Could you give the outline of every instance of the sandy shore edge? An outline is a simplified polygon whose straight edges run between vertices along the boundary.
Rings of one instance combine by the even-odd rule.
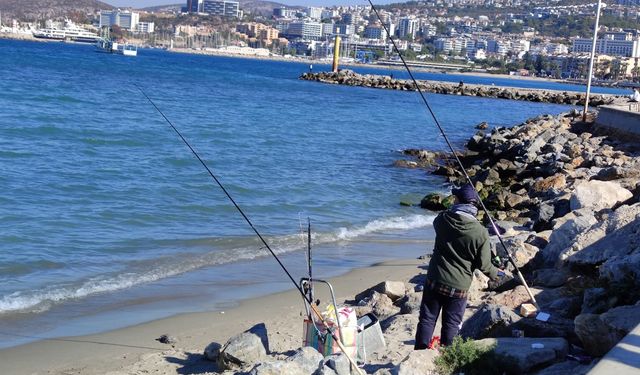
[[[287,291],[244,301],[237,307],[224,311],[183,314],[121,329],[93,335],[51,339],[44,340],[16,347],[0,350],[0,374],[105,374],[162,373],[196,373],[212,372],[216,369],[213,363],[205,360],[202,355],[204,348],[211,342],[225,343],[228,338],[260,323],[265,323],[268,331],[271,352],[282,353],[301,347],[302,333],[302,315],[305,308],[297,290],[292,289]],[[413,259],[397,259],[354,270],[346,274],[331,279],[339,303],[384,280],[401,280],[406,281],[419,274],[424,261]],[[178,339],[174,347],[155,341],[161,334],[168,334]],[[317,290],[324,307],[328,300],[319,286]]]

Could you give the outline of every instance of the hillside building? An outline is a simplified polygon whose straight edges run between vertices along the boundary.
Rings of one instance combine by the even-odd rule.
[[[238,18],[240,14],[239,2],[234,1],[218,0],[204,0],[203,5],[202,12],[210,15],[224,17],[233,17]]]
[[[139,22],[139,13],[135,12],[127,11],[123,11],[119,10],[102,10],[100,13],[99,27],[110,27],[114,25],[118,26],[126,30],[135,31],[137,26]]]

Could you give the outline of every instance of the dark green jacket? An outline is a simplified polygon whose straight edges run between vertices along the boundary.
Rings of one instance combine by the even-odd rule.
[[[461,290],[468,290],[471,284],[474,270],[478,269],[494,280],[497,276],[497,269],[491,262],[491,252],[488,232],[476,219],[466,215],[448,210],[439,214],[434,221],[434,226],[436,237],[433,255],[429,265],[427,279]]]

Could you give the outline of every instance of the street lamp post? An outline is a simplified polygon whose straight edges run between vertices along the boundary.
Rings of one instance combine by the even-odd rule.
[[[582,120],[586,122],[588,107],[592,79],[593,73],[593,67],[595,58],[595,54],[599,24],[599,20],[602,4],[601,0],[598,0],[595,23],[593,40],[589,68],[585,101]]]

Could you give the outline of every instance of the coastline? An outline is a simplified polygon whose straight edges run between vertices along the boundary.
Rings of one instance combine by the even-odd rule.
[[[282,353],[300,348],[302,337],[302,318],[304,306],[297,290],[291,289],[286,291],[243,301],[238,306],[226,311],[181,314],[175,316],[125,328],[93,335],[48,339],[16,347],[0,350],[0,374],[124,374],[145,372],[180,373],[181,369],[188,368],[197,373],[215,371],[214,363],[202,358],[203,349],[211,342],[224,343],[230,337],[259,323],[266,323],[272,352]],[[407,280],[417,275],[424,261],[415,259],[397,259],[358,269],[330,279],[339,303],[384,280]],[[174,348],[155,340],[163,334],[172,335],[177,341]],[[323,297],[321,307],[325,306],[327,299]]]

